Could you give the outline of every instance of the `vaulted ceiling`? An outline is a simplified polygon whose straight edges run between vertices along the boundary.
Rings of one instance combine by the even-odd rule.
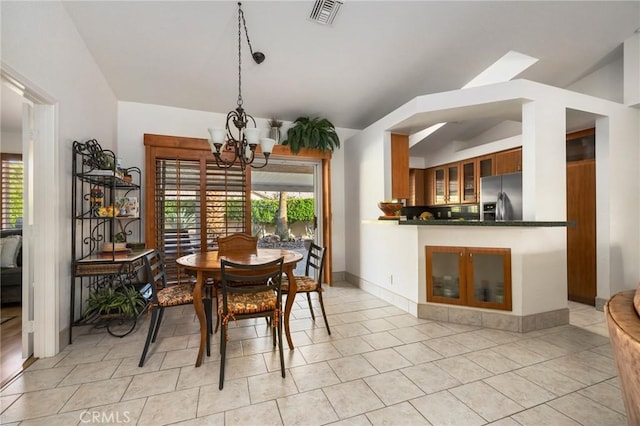
[[[314,1],[244,1],[243,7],[252,46],[267,56],[260,66],[253,61],[243,39],[242,93],[245,109],[254,116],[292,120],[301,115],[322,115],[339,127],[361,129],[418,95],[458,89],[508,51],[515,50],[540,60],[518,76],[559,87],[566,87],[621,54],[621,44],[640,27],[640,2],[584,1],[363,1],[345,0],[332,26],[324,26],[308,20]],[[237,42],[238,31],[237,3],[230,1],[63,1],[65,7],[90,51],[119,100],[164,105],[224,113],[236,107],[238,85]]]

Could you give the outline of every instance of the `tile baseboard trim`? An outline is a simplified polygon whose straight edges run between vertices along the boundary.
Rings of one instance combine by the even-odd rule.
[[[332,275],[332,282],[335,282],[346,281],[346,276],[345,278],[346,272],[344,271],[340,271],[336,272],[333,272]]]
[[[604,310],[604,305],[606,304],[609,299],[607,298],[596,297],[595,302],[595,310],[603,312]]]
[[[490,328],[508,331],[523,333],[555,327],[569,324],[569,309],[565,308],[557,310],[522,316],[513,315],[496,311],[477,310],[472,308],[465,308],[454,306],[424,303],[418,305],[418,318],[475,326]]]
[[[351,273],[345,272],[345,281],[352,285],[361,289],[366,292],[375,296],[414,316],[418,317],[418,304],[388,289],[363,279]]]

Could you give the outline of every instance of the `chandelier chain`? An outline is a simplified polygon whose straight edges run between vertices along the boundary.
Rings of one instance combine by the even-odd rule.
[[[240,108],[243,104],[243,100],[241,92],[241,19],[244,23],[244,18],[243,12],[241,8],[241,3],[238,3],[239,12],[238,15],[238,95],[237,104]],[[246,22],[245,25],[245,33],[246,31]]]
[[[266,166],[273,147],[276,141],[269,138],[260,138],[260,132],[256,125],[256,120],[243,109],[242,86],[242,33],[243,27],[253,59],[258,65],[264,61],[265,55],[261,52],[253,52],[248,33],[247,26],[240,2],[238,2],[238,91],[237,108],[227,114],[225,129],[208,128],[211,137],[209,142],[217,167],[224,169],[237,165],[244,171],[248,165],[254,168],[262,168]],[[264,157],[264,162],[259,165],[254,163],[258,140]],[[249,127],[248,123],[252,123],[253,127]]]

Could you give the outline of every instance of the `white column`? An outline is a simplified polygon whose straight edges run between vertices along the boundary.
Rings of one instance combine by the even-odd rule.
[[[522,138],[523,150],[522,154],[523,184],[523,220],[551,221],[566,220],[566,114],[564,106],[550,101],[537,101],[524,104],[522,108]]]

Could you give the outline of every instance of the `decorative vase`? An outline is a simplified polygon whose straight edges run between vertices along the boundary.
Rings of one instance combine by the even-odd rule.
[[[269,134],[269,138],[273,139],[277,142],[275,143],[278,144],[280,143],[280,128],[278,127],[271,127],[270,130]]]

